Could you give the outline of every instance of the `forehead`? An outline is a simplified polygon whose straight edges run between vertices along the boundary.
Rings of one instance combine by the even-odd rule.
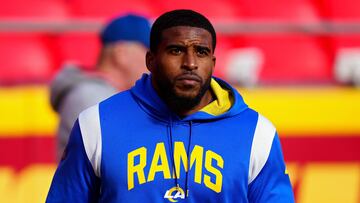
[[[164,45],[175,43],[179,43],[187,45],[188,44],[193,44],[193,43],[202,45],[207,46],[212,49],[212,37],[210,33],[205,29],[196,27],[184,26],[176,26],[174,27],[168,28],[162,31],[162,37],[161,44],[166,44]]]

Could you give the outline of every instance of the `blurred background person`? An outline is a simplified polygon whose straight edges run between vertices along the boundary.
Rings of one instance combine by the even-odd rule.
[[[145,18],[138,15],[129,14],[129,15],[120,16],[113,19],[105,26],[100,34],[101,44],[101,48],[96,67],[92,70],[85,70],[72,64],[66,64],[51,83],[51,92],[50,99],[52,107],[60,115],[60,121],[57,133],[57,159],[60,159],[68,140],[73,124],[81,111],[111,96],[117,92],[130,88],[146,69],[144,60],[146,52],[149,46],[149,40],[150,22]]]

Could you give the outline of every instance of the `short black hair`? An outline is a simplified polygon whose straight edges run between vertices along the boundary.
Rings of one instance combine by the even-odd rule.
[[[213,51],[215,50],[216,42],[216,34],[215,30],[213,26],[207,18],[201,14],[192,10],[182,9],[178,9],[180,10],[175,10],[167,12],[163,14],[155,20],[152,26],[150,34],[150,48],[151,52],[155,52],[162,39],[162,33],[165,29],[177,26],[188,26],[193,27],[202,28],[206,30],[211,34],[212,38],[212,43]]]

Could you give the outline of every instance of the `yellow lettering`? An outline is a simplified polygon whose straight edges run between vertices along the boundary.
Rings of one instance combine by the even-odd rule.
[[[202,172],[203,154],[203,147],[199,146],[200,145],[195,145],[192,151],[190,158],[190,167],[191,169],[193,165],[195,162],[195,182],[201,184],[202,176]]]
[[[190,168],[192,168],[195,162],[195,182],[201,184],[202,174],[203,151],[203,147],[196,145],[195,145],[191,153],[190,158]],[[181,161],[183,165],[186,172],[187,170],[188,172],[188,159],[186,151],[183,143],[181,142],[175,142],[175,147],[174,158],[176,174],[178,175],[178,178],[180,178],[180,171]],[[173,178],[175,178],[175,174],[173,174]]]
[[[174,154],[175,170],[178,177],[179,179],[180,177],[180,161],[182,161],[182,163],[185,169],[185,171],[188,171],[188,159],[187,155],[183,142],[175,142],[174,150]],[[173,178],[175,178],[175,172],[173,175]]]
[[[223,168],[224,164],[224,162],[221,156],[209,150],[207,152],[206,150],[205,166],[206,170],[215,175],[215,183],[211,182],[211,180],[210,176],[205,174],[204,177],[204,184],[209,188],[218,193],[220,193],[222,189],[222,173],[217,169],[212,166],[212,160],[215,159],[218,167]]]
[[[128,168],[127,172],[128,180],[128,190],[132,190],[130,189],[134,188],[134,179],[135,173],[137,174],[139,182],[139,184],[142,184],[146,182],[144,173],[144,169],[146,165],[146,157],[147,149],[144,147],[142,147],[137,149],[132,151],[133,152],[128,153]],[[134,164],[135,157],[136,157],[139,156],[139,164],[135,165]]]
[[[171,178],[169,166],[167,157],[165,147],[163,142],[156,144],[156,146],[155,151],[153,156],[152,161],[150,168],[147,181],[153,181],[155,176],[155,173],[160,172],[162,172],[165,179],[169,179]],[[162,164],[158,164],[160,159],[161,163]]]

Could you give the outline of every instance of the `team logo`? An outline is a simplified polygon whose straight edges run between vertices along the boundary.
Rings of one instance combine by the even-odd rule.
[[[185,194],[182,188],[178,186],[174,186],[176,187],[172,187],[171,189],[167,190],[164,196],[165,199],[167,199],[172,202],[177,202],[178,200],[176,199],[185,199]]]

